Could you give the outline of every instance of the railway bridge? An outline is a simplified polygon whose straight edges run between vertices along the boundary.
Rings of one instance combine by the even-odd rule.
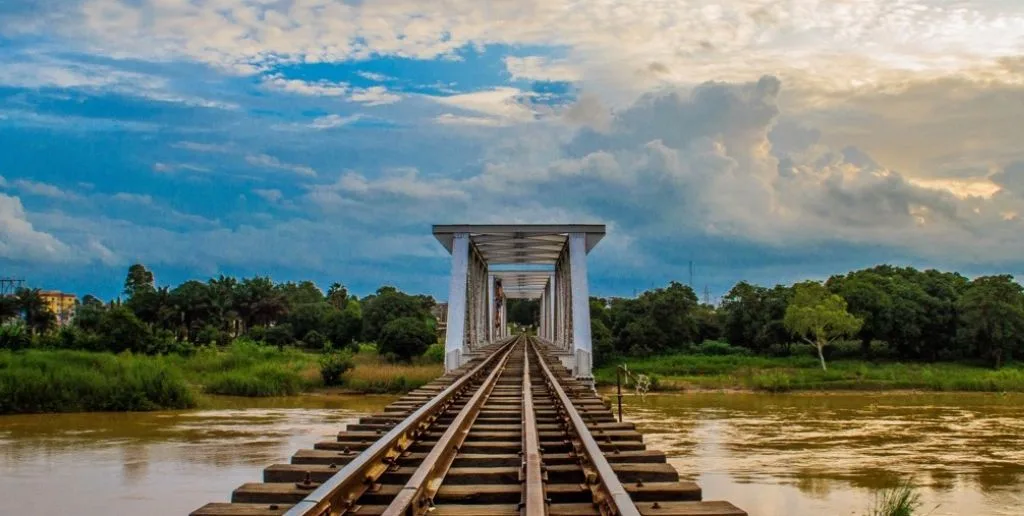
[[[192,512],[192,516],[457,515],[605,515],[746,516],[745,512],[725,501],[704,501],[700,486],[683,481],[662,452],[648,449],[633,423],[618,421],[594,389],[586,257],[606,233],[602,225],[435,225],[434,234],[452,256],[446,339],[445,374],[388,406],[382,413],[367,417],[339,432],[336,438],[295,453],[288,464],[271,465],[264,470],[263,482],[243,484],[231,494],[231,503],[210,503]],[[508,335],[506,299],[533,298],[542,300],[538,336]]]

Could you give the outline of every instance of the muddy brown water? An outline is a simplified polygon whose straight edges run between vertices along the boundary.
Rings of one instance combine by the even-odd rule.
[[[767,395],[736,393],[688,393],[625,399],[626,418],[636,422],[652,447],[664,450],[684,477],[701,483],[707,499],[727,499],[756,516],[860,515],[867,512],[877,491],[910,476],[920,486],[925,506],[922,515],[1024,515],[1024,395],[887,393],[883,394]],[[294,451],[332,437],[343,424],[383,408],[395,397],[318,395],[275,399],[215,398],[202,410],[151,413],[0,416],[0,514],[50,515],[55,514],[118,514],[183,515],[209,501],[227,501],[231,490],[243,483],[259,480],[262,467],[287,460]]]

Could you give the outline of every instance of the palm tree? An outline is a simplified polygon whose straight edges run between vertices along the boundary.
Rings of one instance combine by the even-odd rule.
[[[56,323],[56,317],[49,309],[42,297],[40,289],[34,289],[22,288],[17,291],[16,296],[17,305],[26,323],[32,334],[43,333],[54,327]]]

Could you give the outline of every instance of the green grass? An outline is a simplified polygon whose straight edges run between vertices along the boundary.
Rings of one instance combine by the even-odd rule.
[[[318,355],[289,348],[280,351],[277,347],[261,345],[241,338],[225,349],[205,348],[188,357],[172,355],[163,358],[178,367],[190,382],[201,387],[203,391],[209,394],[244,396],[280,396],[293,395],[319,387],[322,383],[319,371]]]
[[[136,411],[189,408],[195,406],[198,393],[254,397],[287,396],[323,387],[319,354],[256,344],[250,341],[238,340],[225,349],[202,348],[190,356],[174,355],[150,356],[81,351],[32,349],[20,351],[0,351],[0,414],[90,411]],[[423,385],[444,373],[435,356],[422,357],[409,364],[391,364],[382,359],[373,346],[364,345],[354,358],[355,368],[342,375],[340,387],[348,391],[362,393],[403,393]]]
[[[195,394],[178,370],[157,359],[126,354],[118,355],[65,350],[55,351],[28,350],[20,352],[0,351],[0,414],[94,411],[137,411],[190,408],[196,405]]]
[[[867,516],[912,516],[921,506],[920,496],[908,482],[901,485],[895,488],[885,490],[877,494],[874,506]]]
[[[1024,364],[1012,364],[997,370],[969,364],[948,362],[929,363],[874,362],[846,359],[828,362],[829,371],[822,371],[816,356],[770,357],[733,355],[714,356],[676,354],[649,358],[629,358],[624,361],[631,371],[656,377],[658,390],[707,389],[746,389],[780,392],[795,390],[881,390],[906,389],[944,391],[1011,392],[1024,392]],[[595,377],[600,385],[615,385],[615,366],[604,366],[595,371]]]

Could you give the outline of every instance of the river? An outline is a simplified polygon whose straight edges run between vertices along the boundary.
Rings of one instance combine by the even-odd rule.
[[[875,492],[911,475],[921,487],[926,515],[1020,515],[1024,506],[1024,396],[984,394],[807,394],[685,393],[628,397],[624,403],[626,418],[636,422],[652,447],[664,450],[684,477],[701,483],[707,499],[726,499],[747,510],[753,516],[861,515],[869,509]],[[0,416],[0,514],[116,514],[183,515],[209,501],[226,501],[235,486],[259,480],[262,467],[287,460],[294,451],[330,437],[345,423],[385,407],[394,397],[318,395],[275,399],[214,398],[201,410],[151,413]]]

